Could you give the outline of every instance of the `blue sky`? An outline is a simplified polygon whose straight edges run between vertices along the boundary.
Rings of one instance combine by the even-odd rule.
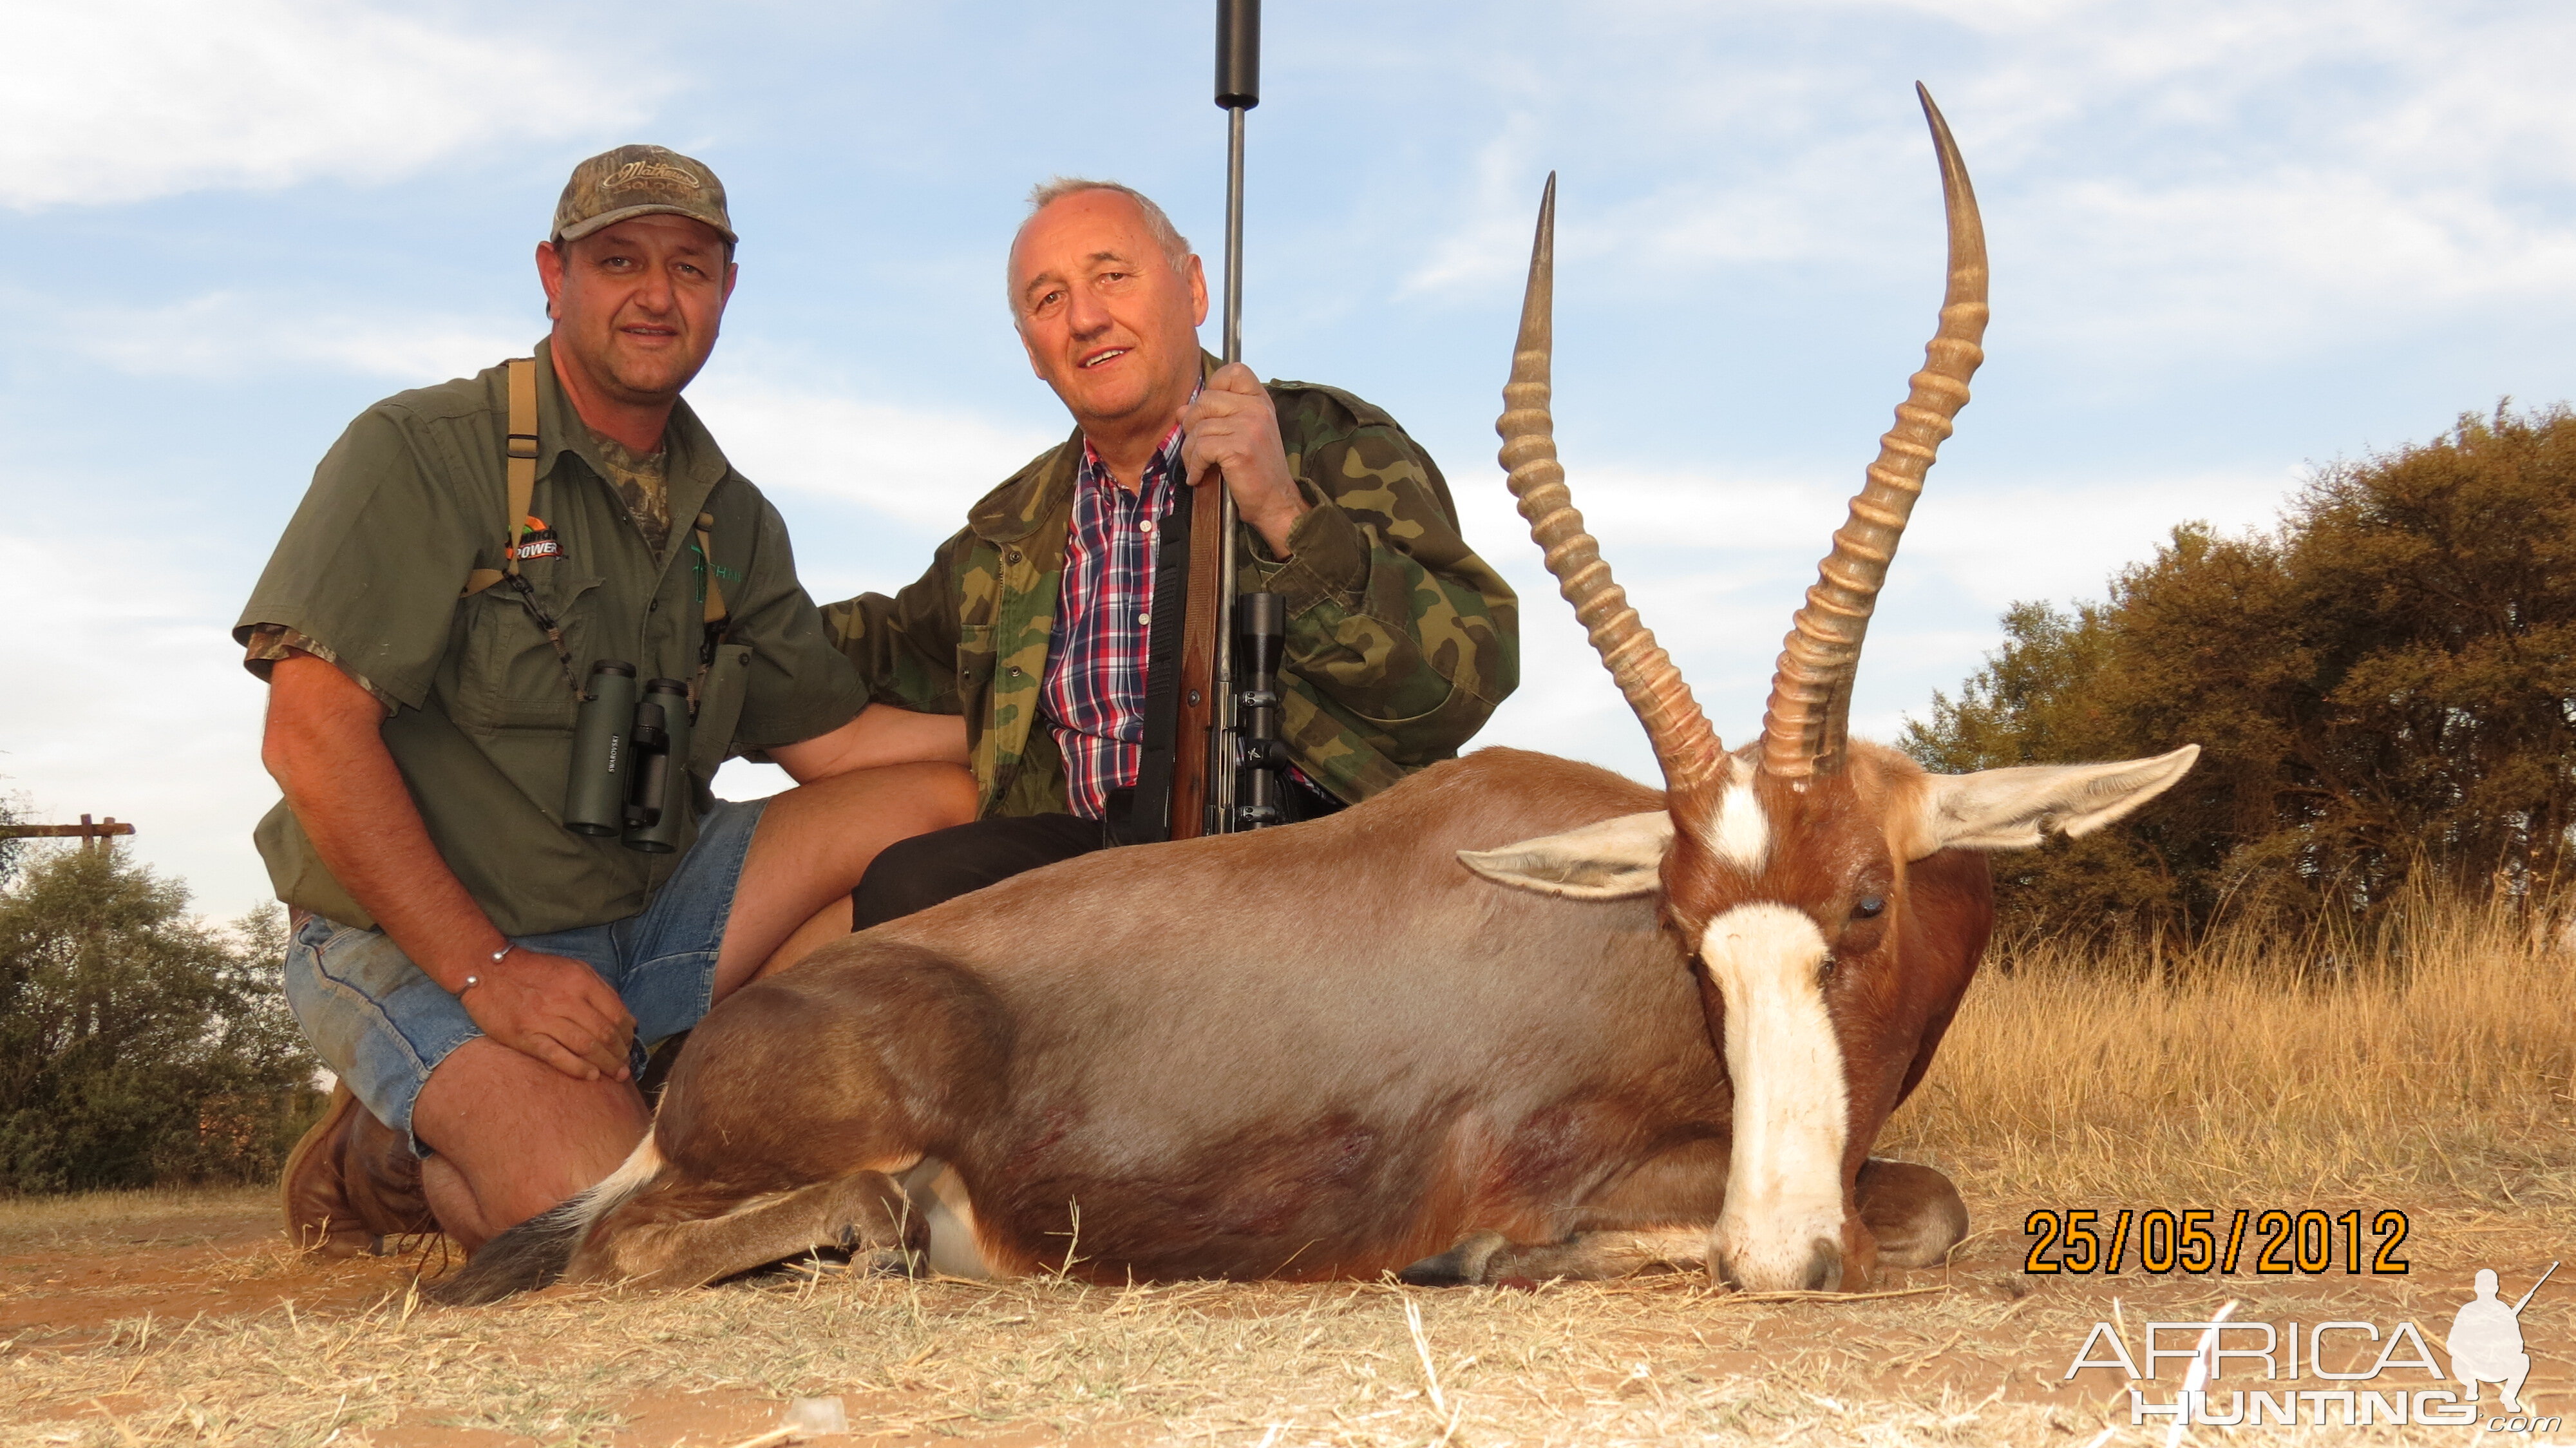
[[[1524,592],[1525,685],[1483,736],[1651,774],[1651,760],[1508,509],[1491,436],[1539,182],[1562,173],[1557,420],[1572,484],[1610,559],[1732,743],[1750,736],[1784,624],[1931,330],[1942,270],[1937,185],[1910,84],[1928,82],[1952,121],[1983,200],[1996,275],[1988,360],[1895,569],[1860,680],[1854,727],[1882,738],[1977,666],[2011,600],[2087,596],[2183,519],[2263,525],[2313,465],[2433,436],[2461,412],[2576,393],[2575,26],[2549,4],[2082,2],[1411,4],[1271,1],[1251,156],[1246,355],[1263,374],[1333,382],[1391,409],[1443,463],[1474,541]],[[224,633],[323,449],[369,401],[523,352],[544,326],[529,253],[575,160],[630,139],[671,144],[711,163],[733,191],[744,279],[693,403],[786,515],[818,599],[909,582],[973,498],[1068,426],[1013,342],[1001,298],[1001,257],[1029,186],[1055,173],[1112,176],[1154,193],[1205,249],[1220,242],[1224,118],[1209,102],[1211,4],[351,4],[106,2],[0,14],[0,566],[16,615],[0,646],[0,782],[50,820],[87,811],[141,822],[136,851],[229,915],[266,895],[248,829],[275,794],[255,759],[261,698]],[[719,789],[766,793],[776,777],[732,766]]]

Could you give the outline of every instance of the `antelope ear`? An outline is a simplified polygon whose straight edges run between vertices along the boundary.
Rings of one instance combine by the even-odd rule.
[[[1555,835],[1532,839],[1489,851],[1460,851],[1457,858],[1473,872],[1496,883],[1564,898],[1588,900],[1615,900],[1651,894],[1660,887],[1660,867],[1674,830],[1668,813],[1658,810],[1615,818]]]
[[[2122,818],[2178,781],[2196,761],[2200,746],[2188,745],[2169,753],[2141,760],[2075,765],[2004,768],[1956,776],[1929,775],[1920,818],[1916,859],[1944,848],[2009,849],[2036,847],[2049,830],[2080,837]]]

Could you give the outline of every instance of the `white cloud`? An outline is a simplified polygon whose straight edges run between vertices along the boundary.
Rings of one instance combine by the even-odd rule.
[[[10,669],[21,685],[0,691],[0,790],[24,791],[37,818],[58,823],[86,813],[135,823],[134,854],[191,885],[201,911],[236,915],[271,895],[249,832],[278,794],[257,760],[265,691],[244,669],[224,633],[233,600],[218,596],[197,549],[184,542],[125,536],[118,541],[123,560],[113,588],[99,588],[94,560],[61,549],[41,516],[32,535],[0,535],[0,572],[23,590]],[[69,506],[52,510],[70,527]]]
[[[2290,355],[2456,317],[2464,309],[2576,304],[2576,231],[2560,198],[2576,177],[2576,110],[2561,103],[2576,56],[2576,32],[2557,5],[2454,6],[2362,0],[2324,12],[2305,0],[2194,0],[2145,6],[2101,0],[1856,0],[1833,6],[1852,22],[1927,21],[1963,32],[1930,77],[1978,180],[1996,260],[1998,323],[2079,348],[2111,337],[2168,365],[2222,348],[2233,357]],[[1890,93],[1887,69],[1832,51],[1797,52],[1715,85],[1686,74],[1709,63],[1703,12],[1646,0],[1566,69],[1599,80],[1536,96],[1497,76],[1514,121],[1448,189],[1457,201],[1446,227],[1425,240],[1403,290],[1497,291],[1520,272],[1537,173],[1558,150],[1594,155],[1591,176],[1570,177],[1559,250],[1566,263],[1684,288],[1711,274],[1740,280],[1745,263],[1826,263],[1851,276],[1933,279],[1940,233],[1929,150],[1911,106]],[[1749,84],[1766,99],[1750,112],[1733,97]]]
[[[1954,691],[2001,641],[1996,616],[2014,600],[2100,598],[2115,571],[2149,557],[2178,521],[2201,518],[2226,531],[2270,525],[2299,482],[2298,471],[2073,479],[2041,485],[1998,486],[1936,469],[1895,564],[1858,684],[1854,728],[1861,736],[1890,741],[1935,688]],[[1586,468],[1571,479],[1576,503],[1639,614],[1677,660],[1721,735],[1739,742],[1753,734],[1781,640],[1855,487],[1851,477],[1753,478],[1662,472],[1613,464]],[[1478,739],[1584,758],[1651,781],[1654,767],[1642,736],[1506,503],[1479,492],[1461,498],[1467,532],[1520,593],[1524,685]]]
[[[1538,192],[1524,183],[1525,158],[1536,138],[1530,116],[1520,114],[1504,126],[1502,133],[1478,149],[1473,167],[1473,199],[1465,206],[1466,218],[1447,237],[1436,242],[1429,257],[1416,266],[1398,288],[1398,297],[1463,288],[1481,289],[1503,278],[1525,276]]]
[[[0,202],[20,208],[125,202],[208,189],[272,189],[323,176],[379,184],[409,176],[438,159],[479,143],[545,140],[638,122],[674,83],[592,46],[559,46],[519,15],[468,35],[383,9],[306,0],[95,0],[85,3],[13,6],[0,76]]]
[[[890,404],[773,382],[729,368],[691,387],[687,398],[738,466],[764,488],[854,503],[942,535],[960,524],[969,504],[1061,437],[1061,432],[995,421],[963,408],[928,408]],[[47,323],[67,348],[134,376],[216,380],[309,366],[417,385],[439,378],[470,375],[506,356],[524,355],[547,325],[540,316],[523,321],[419,311],[373,312],[314,308],[299,299],[222,292],[158,308],[96,309],[59,316]]]
[[[925,409],[864,401],[856,398],[728,379],[691,388],[690,402],[738,466],[770,493],[799,492],[856,503],[942,536],[963,524],[967,506],[1061,437],[1060,433],[998,423],[962,409]]]
[[[2297,487],[2302,473],[2286,469],[2270,476],[2222,473],[2115,480],[2087,477],[2049,486],[1988,489],[1927,497],[1908,530],[1897,569],[1922,568],[1934,571],[1962,596],[1993,613],[2015,600],[2102,598],[2115,571],[2146,560],[2180,522],[2203,521],[2227,533],[2270,526]]]
[[[1904,539],[1894,581],[1927,571],[1990,612],[2018,599],[2098,597],[2117,568],[2147,558],[2178,522],[2200,519],[2228,532],[2270,525],[2302,476],[2299,470],[2112,478],[2097,475],[2026,485],[2000,485],[1936,467]],[[1576,503],[1622,581],[1643,586],[1695,578],[1749,593],[1784,626],[1859,481],[1847,476],[1793,478],[1679,474],[1609,465],[1587,468],[1570,478]],[[1503,501],[1481,496],[1464,500],[1469,533],[1508,565],[1529,549],[1524,528]]]
[[[540,316],[516,324],[504,319],[415,312],[397,315],[313,307],[302,299],[218,292],[159,308],[92,309],[63,319],[62,345],[133,376],[220,379],[283,368],[309,367],[393,379],[415,386],[439,378],[470,375],[506,356],[523,355],[547,326]]]

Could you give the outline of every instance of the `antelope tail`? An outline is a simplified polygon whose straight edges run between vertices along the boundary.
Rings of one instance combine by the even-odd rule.
[[[559,1279],[577,1248],[600,1219],[647,1187],[660,1173],[664,1165],[650,1132],[616,1171],[588,1190],[550,1210],[509,1229],[487,1242],[459,1272],[427,1289],[423,1295],[444,1306],[488,1305],[519,1292],[544,1288]]]

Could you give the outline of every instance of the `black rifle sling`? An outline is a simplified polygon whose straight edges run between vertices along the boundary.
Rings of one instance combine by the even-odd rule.
[[[1147,679],[1143,710],[1143,736],[1137,782],[1124,819],[1111,820],[1112,836],[1120,843],[1156,842],[1170,838],[1170,806],[1180,713],[1179,689],[1189,587],[1193,488],[1175,485],[1157,529],[1152,613],[1148,632]]]

